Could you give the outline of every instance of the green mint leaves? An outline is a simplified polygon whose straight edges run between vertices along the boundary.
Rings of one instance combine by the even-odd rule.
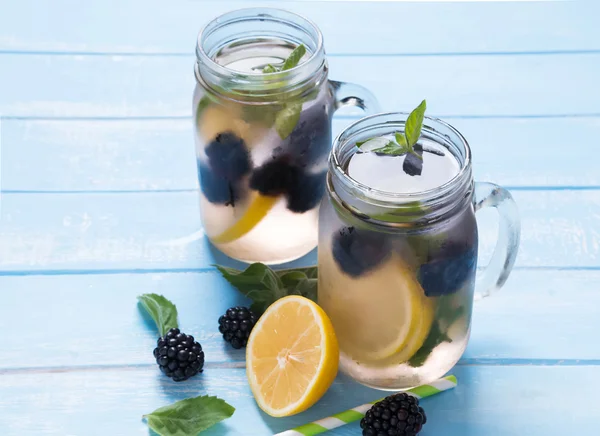
[[[292,132],[299,121],[302,108],[302,102],[292,102],[287,104],[275,115],[275,128],[281,139],[286,139]],[[269,64],[263,68],[263,73],[272,73],[284,71],[291,69],[297,66],[302,58],[306,53],[306,47],[302,44],[294,49],[280,67]]]
[[[413,367],[419,367],[423,365],[435,347],[445,342],[452,342],[452,339],[446,334],[450,327],[460,318],[467,315],[465,307],[461,305],[455,306],[454,295],[447,295],[439,298],[437,305],[436,312],[434,316],[434,322],[428,335],[422,346],[408,361],[409,365]]]
[[[263,68],[263,73],[273,73],[278,72],[278,69],[274,66],[270,64],[269,64]]]
[[[293,68],[297,66],[302,58],[306,53],[306,48],[303,43],[295,48],[284,62],[281,71],[285,71]]]
[[[423,100],[418,107],[413,110],[408,117],[405,126],[405,132],[404,132],[408,146],[412,149],[417,142],[420,136],[425,112],[426,108],[426,100]]]
[[[200,396],[182,400],[161,408],[157,409],[151,413],[143,416],[146,420],[150,428],[160,436],[195,436],[199,433],[232,416],[236,409],[224,401],[216,397],[206,396]]]
[[[277,300],[288,295],[301,295],[316,302],[317,296],[317,267],[299,268],[275,271],[261,263],[253,263],[246,270],[242,271],[231,268],[215,265],[228,282],[253,301],[251,308],[256,314],[261,314],[273,303]]]
[[[302,44],[301,44],[292,51],[280,67],[274,66],[271,64],[269,64],[263,68],[263,73],[272,73],[284,71],[291,69],[297,66],[302,58],[306,53],[306,47]]]
[[[395,132],[395,141],[380,137],[373,138],[366,141],[357,142],[356,144],[362,151],[371,152],[393,156],[401,156],[409,153],[418,159],[422,160],[422,155],[413,149],[420,137],[426,106],[426,100],[423,100],[420,105],[411,112],[405,124],[405,133]]]
[[[275,119],[275,128],[277,132],[281,139],[287,138],[293,131],[299,121],[302,109],[302,103],[287,103],[283,109],[276,114]]]
[[[140,303],[152,318],[155,322],[160,336],[162,337],[172,328],[177,328],[178,326],[176,306],[170,301],[161,295],[155,294],[144,294],[137,297]]]

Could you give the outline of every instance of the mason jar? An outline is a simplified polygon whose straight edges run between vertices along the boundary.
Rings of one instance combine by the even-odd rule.
[[[355,144],[374,137],[403,133],[408,113],[391,113],[367,117],[351,125],[335,139],[330,159],[326,194],[320,211],[318,261],[319,270],[318,301],[332,321],[340,346],[340,369],[360,383],[383,390],[399,390],[431,382],[441,377],[458,362],[466,347],[470,333],[474,295],[483,296],[504,284],[515,261],[519,244],[520,228],[517,208],[508,191],[494,184],[473,182],[471,151],[465,138],[455,129],[441,120],[425,117],[418,145],[431,153],[423,153],[423,176],[430,185],[425,191],[411,191],[405,186],[384,191],[384,174],[369,167],[371,186],[358,182],[349,169],[351,160],[361,150]],[[484,207],[495,207],[500,214],[500,231],[495,251],[488,266],[477,279],[478,233],[475,212]],[[445,182],[435,186],[435,179],[443,169],[443,164],[455,165],[455,173]],[[402,157],[380,157],[380,159],[397,159],[398,171],[402,171]]]
[[[246,262],[281,263],[299,258],[317,246],[318,207],[324,193],[328,157],[332,140],[332,115],[341,106],[355,106],[367,112],[377,112],[377,102],[369,92],[358,86],[329,80],[322,34],[313,23],[302,17],[287,11],[265,8],[239,10],[224,14],[209,23],[199,34],[196,51],[197,59],[195,66],[196,85],[193,101],[197,163],[200,186],[201,217],[205,234],[215,246],[230,257]],[[290,68],[285,61],[292,52],[298,53],[301,45],[305,51],[297,65]]]

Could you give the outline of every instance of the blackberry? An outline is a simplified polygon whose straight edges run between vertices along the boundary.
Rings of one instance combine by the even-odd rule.
[[[301,171],[296,166],[289,164],[287,156],[282,158],[271,160],[255,170],[254,170],[250,179],[250,188],[259,192],[264,195],[273,196],[287,194],[293,186],[297,185]]]
[[[363,436],[414,436],[418,434],[427,420],[425,412],[419,405],[418,399],[405,393],[399,393],[387,397],[374,405],[360,422]]]
[[[235,202],[241,197],[242,190],[240,186],[224,178],[217,175],[210,167],[205,165],[198,160],[198,171],[200,186],[205,196],[210,203],[221,204],[235,206]]]
[[[193,336],[182,333],[176,328],[171,328],[165,336],[158,339],[157,346],[154,350],[154,355],[161,371],[167,376],[178,382],[186,380],[194,376],[203,370],[205,357],[200,344],[194,340]]]
[[[257,320],[256,316],[249,308],[237,306],[228,309],[225,314],[219,318],[219,330],[222,334],[225,341],[230,343],[234,349],[239,349],[246,346],[251,332]]]
[[[325,191],[326,172],[318,174],[307,174],[301,173],[298,177],[297,183],[293,184],[290,188],[288,194],[288,201],[287,206],[290,211],[297,213],[303,213],[316,207],[320,202]]]
[[[217,176],[231,182],[237,182],[250,171],[251,167],[250,157],[244,141],[231,132],[225,132],[217,135],[215,139],[206,147],[205,152],[208,157],[210,166]]]
[[[417,278],[424,290],[426,296],[433,297],[455,293],[464,285],[466,281],[473,278],[476,272],[477,260],[477,242],[469,248],[463,244],[453,243],[447,243],[436,256],[420,266],[417,274]]]
[[[332,249],[334,258],[338,264],[342,271],[353,277],[357,277],[374,268],[385,260],[389,255],[391,251],[391,246],[385,235],[351,227],[345,227],[340,230],[334,235]]]
[[[420,144],[416,144],[413,149],[415,154],[409,152],[406,156],[403,163],[403,169],[405,173],[411,176],[420,175],[422,174],[423,162],[423,149]]]
[[[292,156],[294,163],[303,168],[313,165],[318,164],[320,160],[325,159],[329,152],[332,144],[331,121],[326,106],[322,105],[317,109],[303,112],[299,122],[286,141],[284,149]]]

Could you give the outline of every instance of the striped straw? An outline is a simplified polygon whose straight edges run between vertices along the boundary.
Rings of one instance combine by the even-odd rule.
[[[319,420],[279,433],[273,436],[310,436],[317,435],[342,426],[346,424],[358,421],[363,418],[372,405],[383,399],[380,399]],[[457,386],[457,378],[453,375],[449,375],[432,383],[424,385],[405,391],[407,393],[414,396],[419,399],[431,396],[453,388]]]

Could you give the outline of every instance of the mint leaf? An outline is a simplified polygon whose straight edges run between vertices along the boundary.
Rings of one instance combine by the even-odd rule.
[[[286,139],[292,132],[296,126],[300,118],[301,113],[302,109],[302,103],[289,103],[279,112],[278,112],[275,118],[275,128],[281,139]]]
[[[178,327],[176,306],[166,298],[161,295],[155,294],[144,294],[137,297],[141,304],[155,322],[160,336],[162,337],[172,328],[176,328]]]
[[[253,263],[246,270],[242,271],[231,268],[215,265],[227,281],[245,296],[254,301],[251,308],[256,314],[261,314],[275,301],[288,295],[301,295],[316,302],[317,296],[317,267],[303,268],[275,271],[261,263]]]
[[[426,108],[426,100],[423,100],[420,105],[411,112],[406,122],[405,127],[405,134],[408,145],[412,148],[417,142],[420,136],[421,132],[424,115]]]
[[[396,132],[395,135],[396,142],[401,146],[409,148],[405,137],[402,133],[398,132]]]
[[[437,322],[432,325],[430,332],[423,345],[409,360],[408,362],[411,367],[419,367],[423,365],[430,354],[435,347],[444,342],[451,342],[451,339],[443,332],[441,330]]]
[[[388,139],[383,137],[376,137],[368,140],[356,143],[356,146],[360,148],[361,150],[366,152],[373,151],[389,145],[394,143]]]
[[[385,146],[377,149],[371,150],[372,152],[394,156],[401,156],[406,154],[409,152],[409,148],[406,146],[401,146],[391,141]]]
[[[409,365],[413,367],[419,367],[423,365],[435,347],[444,342],[452,342],[452,340],[447,334],[448,329],[465,313],[466,309],[462,305],[457,307],[453,306],[453,295],[447,295],[439,298],[434,317],[435,321],[423,345],[408,361]]]
[[[219,422],[232,416],[236,409],[224,401],[216,397],[206,396],[200,396],[182,400],[161,408],[157,409],[151,413],[143,416],[152,430],[161,436],[195,436],[199,433],[211,427]]]
[[[285,71],[293,68],[297,66],[299,62],[306,52],[306,47],[302,44],[293,50],[283,64],[281,71]]]
[[[274,73],[278,71],[277,68],[270,64],[269,64],[263,68],[263,73]]]

